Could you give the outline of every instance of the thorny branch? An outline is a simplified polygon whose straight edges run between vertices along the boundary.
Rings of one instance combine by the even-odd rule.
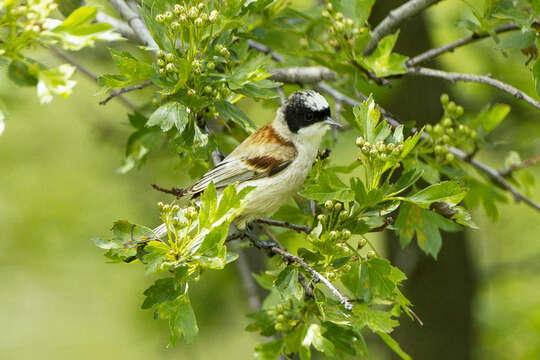
[[[375,28],[372,32],[370,40],[364,49],[363,55],[368,56],[375,50],[379,42],[386,36],[394,32],[404,20],[414,16],[426,8],[441,0],[410,0],[401,6],[391,11],[386,18],[383,19]]]
[[[75,67],[78,71],[94,82],[98,82],[98,77],[93,73],[81,64],[75,60],[65,53],[53,46],[49,46],[48,48],[52,53],[53,55]],[[112,97],[118,97],[121,102],[126,106],[132,110],[137,110],[138,107],[132,102],[128,99],[120,94],[116,92],[112,92],[110,96],[115,95]]]
[[[533,166],[539,162],[540,162],[540,155],[537,155],[532,158],[527,160],[525,160],[517,164],[514,164],[505,169],[499,171],[499,174],[504,177],[506,177],[511,176],[514,171],[528,167]]]
[[[453,52],[457,48],[479,40],[491,37],[492,33],[484,33],[480,34],[476,33],[471,34],[473,35],[468,36],[446,45],[437,48],[431,49],[410,59],[405,63],[407,67],[412,67],[447,52]],[[509,23],[496,28],[492,31],[496,34],[498,34],[510,31],[518,30],[521,28],[513,23]]]
[[[115,97],[117,97],[121,95],[122,94],[136,90],[142,89],[152,85],[152,81],[150,80],[143,83],[136,85],[135,85],[128,87],[122,88],[118,91],[111,93],[108,97],[98,103],[101,105],[105,105],[111,100]]]
[[[408,69],[408,74],[420,76],[432,77],[444,79],[453,82],[459,81],[464,82],[469,82],[485,84],[492,86],[515,97],[518,99],[522,99],[538,109],[540,109],[540,102],[537,101],[530,96],[516,88],[499,80],[495,79],[488,75],[488,76],[449,72],[433,69],[421,67],[413,67]]]

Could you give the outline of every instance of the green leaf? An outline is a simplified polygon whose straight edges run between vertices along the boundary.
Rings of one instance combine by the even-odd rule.
[[[355,329],[360,330],[367,326],[371,331],[375,332],[390,333],[395,327],[399,325],[398,321],[392,318],[392,313],[389,311],[375,310],[364,304],[356,304],[353,310],[352,325]]]
[[[171,311],[169,319],[170,337],[169,345],[174,346],[179,335],[183,335],[186,343],[190,344],[198,333],[199,331],[196,318],[190,300],[187,295],[179,297],[172,305],[176,308]]]
[[[382,332],[377,332],[377,334],[401,359],[406,360],[412,360],[412,359],[408,354],[403,351],[399,345],[391,336],[386,333]]]
[[[380,118],[380,111],[376,105],[371,95],[370,97],[363,102],[360,107],[356,106],[354,107],[353,111],[357,126],[361,134],[368,143],[374,144],[376,141],[376,128]]]
[[[419,207],[413,204],[407,203],[403,203],[401,207],[399,215],[395,223],[395,226],[399,235],[400,241],[403,247],[409,244],[416,232],[419,247],[426,253],[432,255],[435,259],[442,245],[441,235],[439,229],[447,231],[456,231],[460,229],[458,225],[436,213]]]
[[[273,340],[259,345],[255,348],[254,359],[267,360],[277,360],[279,357],[282,351],[284,343],[282,339]]]
[[[65,16],[68,16],[74,11],[82,5],[83,1],[81,0],[60,0],[56,2],[58,3],[60,12]]]
[[[407,200],[421,207],[426,208],[433,202],[445,202],[451,205],[457,205],[465,196],[467,192],[463,189],[457,181],[443,181],[443,182],[426,187],[408,198]]]
[[[327,338],[323,337],[320,325],[316,324],[310,324],[306,330],[301,344],[300,351],[300,359],[302,360],[311,358],[310,346],[312,346],[317,350],[323,353],[328,356],[333,356],[335,349],[333,344]]]
[[[393,268],[388,260],[381,258],[373,258],[362,263],[361,267],[360,280],[361,287],[357,288],[366,302],[370,302],[375,297],[385,299],[392,296],[396,288],[396,284],[390,277]]]
[[[67,64],[63,64],[57,67],[45,70],[40,70],[38,74],[37,94],[41,103],[49,103],[53,100],[53,95],[59,95],[66,98],[71,94],[72,90],[76,83],[75,81],[70,79],[75,70],[75,67]]]
[[[9,65],[8,70],[8,76],[13,82],[19,86],[34,86],[38,84],[38,80],[25,62],[17,60],[13,60]]]
[[[189,122],[189,118],[190,110],[185,106],[178,102],[174,101],[165,104],[161,106],[156,110],[152,114],[146,124],[147,127],[155,126],[159,126],[163,132],[168,132],[174,125],[179,132],[184,131]]]
[[[503,104],[496,104],[482,116],[481,121],[482,127],[487,131],[485,132],[490,132],[496,128],[506,117],[509,113],[511,109],[509,105]],[[484,114],[484,112],[481,113]]]
[[[221,116],[227,120],[235,123],[239,126],[246,131],[250,132],[254,132],[256,129],[255,124],[237,107],[233,105],[227,101],[216,101],[215,104],[216,110]]]
[[[394,196],[404,191],[417,182],[423,174],[423,170],[415,168],[404,173],[392,187],[392,192],[391,196]]]
[[[399,35],[399,31],[394,34],[384,37],[379,43],[377,47],[371,55],[365,58],[359,58],[358,61],[363,63],[373,71],[374,71],[377,76],[382,77],[406,73],[407,71],[405,64],[409,57],[392,52]]]
[[[311,177],[305,182],[305,187],[300,194],[308,199],[323,202],[327,200],[346,201],[350,201],[354,199],[354,192],[343,183],[331,169],[325,169],[320,172],[319,176]]]
[[[96,8],[86,6],[75,9],[59,26],[51,30],[42,31],[42,37],[46,41],[53,44],[59,43],[65,50],[79,50],[88,46],[94,46],[96,40],[111,41],[115,41],[124,39],[119,34],[113,31],[111,25],[104,23],[93,23],[97,12]]]
[[[149,274],[158,271],[160,266],[166,258],[168,254],[171,249],[168,245],[160,241],[151,241],[146,245],[144,249],[145,253],[143,256],[143,263],[146,264],[146,273]]]
[[[112,88],[117,88],[129,86],[141,83],[150,79],[154,76],[155,71],[151,64],[145,62],[137,59],[128,52],[124,51],[120,52],[114,49],[110,49],[111,56],[117,67],[120,72],[120,75],[109,74],[101,75],[98,80],[99,85],[109,89]]]
[[[281,271],[276,280],[275,283],[276,288],[280,294],[284,299],[296,298],[297,300],[301,300],[303,296],[303,290],[302,286],[298,283],[298,271],[295,267],[288,266],[282,271]]]
[[[178,286],[175,278],[169,277],[156,280],[149,288],[144,291],[144,294],[146,297],[141,307],[143,309],[149,309],[158,304],[166,302],[173,301],[182,294],[185,290],[183,286]]]

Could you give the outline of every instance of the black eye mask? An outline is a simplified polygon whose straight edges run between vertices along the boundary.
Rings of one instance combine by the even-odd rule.
[[[293,94],[289,99],[284,112],[285,118],[290,131],[294,133],[297,133],[299,129],[309,126],[315,123],[323,121],[331,115],[330,109],[328,107],[320,110],[313,110],[308,104],[303,96],[299,95]]]

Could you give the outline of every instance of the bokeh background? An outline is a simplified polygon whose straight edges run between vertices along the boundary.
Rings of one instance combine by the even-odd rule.
[[[199,321],[200,335],[191,346],[180,341],[174,349],[167,349],[167,324],[153,320],[151,312],[140,310],[144,290],[152,281],[140,266],[106,264],[101,251],[92,244],[91,237],[108,236],[113,220],[124,218],[136,223],[157,224],[158,215],[155,204],[164,197],[150,188],[149,183],[184,184],[189,182],[178,159],[172,158],[166,149],[151,156],[147,166],[124,175],[118,173],[128,132],[126,109],[116,100],[100,107],[97,85],[78,74],[75,92],[68,100],[56,99],[49,105],[39,105],[34,88],[18,88],[7,80],[4,68],[0,70],[0,98],[9,115],[0,141],[0,359],[41,359],[250,359],[253,347],[261,340],[257,335],[246,332],[248,304],[236,267],[231,265],[224,271],[205,274],[204,281],[194,285],[193,302]],[[525,206],[510,202],[501,208],[499,221],[493,223],[480,208],[473,213],[480,229],[446,239],[442,250],[443,266],[428,258],[417,260],[430,266],[416,268],[416,275],[436,274],[451,279],[437,292],[412,273],[407,284],[417,305],[414,309],[426,323],[423,327],[404,318],[402,328],[408,331],[403,347],[412,354],[422,354],[421,348],[435,345],[440,351],[440,359],[459,350],[462,358],[485,359],[540,359],[540,214]],[[488,102],[503,102],[512,105],[512,113],[491,136],[493,147],[485,149],[479,155],[482,160],[500,169],[508,152],[516,148],[524,159],[540,153],[540,115],[536,109],[484,86],[465,84],[450,85],[439,81],[416,78],[395,82],[394,88],[376,91],[376,101],[400,115],[402,120],[437,121],[441,114],[438,98],[444,90],[468,111],[478,111]],[[432,65],[451,71],[491,74],[536,96],[531,72],[524,64],[527,57],[514,50],[503,56],[490,39],[443,56]],[[464,2],[452,0],[437,5],[404,27],[399,44],[402,53],[412,55],[435,45],[441,45],[467,34],[454,23],[469,14]],[[76,54],[77,59],[98,73],[113,70],[105,46]],[[341,162],[354,159],[353,134],[344,134],[331,156]],[[245,102],[244,110],[259,125],[271,120],[273,109]],[[401,1],[378,0],[373,19],[379,19]],[[373,359],[390,359],[391,355],[378,342],[370,345]],[[48,65],[59,61],[37,49],[33,54]],[[540,184],[539,180],[529,193],[534,200],[540,202]],[[373,239],[381,250],[392,249],[381,236]],[[148,93],[130,94],[133,101],[142,100]],[[292,2],[298,7],[309,6],[308,0]],[[531,170],[538,180],[540,170],[538,166]],[[422,316],[429,313],[444,314],[440,317]],[[461,332],[466,332],[467,341],[460,340]],[[456,296],[465,300],[454,303]],[[451,347],[455,335],[456,348]],[[468,289],[461,297],[461,288]]]

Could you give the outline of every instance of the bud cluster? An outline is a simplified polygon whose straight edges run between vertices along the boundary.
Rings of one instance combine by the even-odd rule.
[[[358,35],[366,31],[366,28],[356,26],[353,19],[345,17],[343,13],[335,10],[332,3],[328,2],[325,9],[322,12],[322,17],[327,20],[332,24],[329,28],[329,33],[333,36],[329,40],[329,44],[334,47],[337,47],[342,39],[346,41],[349,45],[353,45]]]
[[[157,54],[157,58],[156,62],[159,68],[159,73],[163,75],[177,72],[177,69],[174,62],[175,62],[175,55],[172,53],[168,53],[162,50],[159,50]]]
[[[340,230],[338,225],[346,220],[350,217],[350,212],[344,208],[342,202],[335,202],[331,200],[327,200],[324,204],[325,209],[327,210],[327,214],[319,214],[316,219],[321,223],[328,232],[328,238],[334,243],[345,242],[351,238],[352,234],[348,229],[342,229]]]
[[[383,161],[396,160],[400,155],[404,149],[403,144],[399,144],[389,143],[385,144],[383,141],[379,141],[375,144],[371,144],[367,142],[364,138],[360,136],[356,140],[356,144],[360,149],[362,154],[367,157],[371,159],[375,159]],[[362,160],[361,156],[358,160]]]
[[[45,21],[49,17],[50,13],[58,8],[58,4],[53,0],[40,0],[31,5],[26,2],[21,2],[21,5],[9,4],[7,5],[12,5],[9,11],[9,15],[16,21],[18,21],[20,26],[27,35],[31,33],[36,34],[40,33],[46,29]]]
[[[436,156],[449,162],[452,162],[455,158],[453,154],[448,151],[451,146],[466,142],[473,141],[477,138],[477,131],[470,129],[467,125],[459,123],[457,120],[463,115],[464,111],[463,107],[450,100],[448,94],[443,94],[441,97],[441,103],[444,109],[444,114],[440,122],[434,125],[428,124],[425,128],[426,133],[429,134],[432,140],[433,150]]]
[[[268,310],[266,313],[267,316],[275,319],[275,323],[274,328],[277,331],[286,331],[294,328],[298,324],[299,320],[294,319],[290,319],[291,316],[294,316],[294,312],[286,306],[282,304],[277,304],[273,310]]]
[[[168,10],[160,14],[156,15],[155,20],[159,23],[168,25],[174,31],[178,31],[187,26],[193,26],[197,28],[201,28],[217,22],[219,13],[216,9],[209,12],[205,11],[206,4],[202,2],[195,6],[188,6],[177,4],[174,6],[172,10]]]

